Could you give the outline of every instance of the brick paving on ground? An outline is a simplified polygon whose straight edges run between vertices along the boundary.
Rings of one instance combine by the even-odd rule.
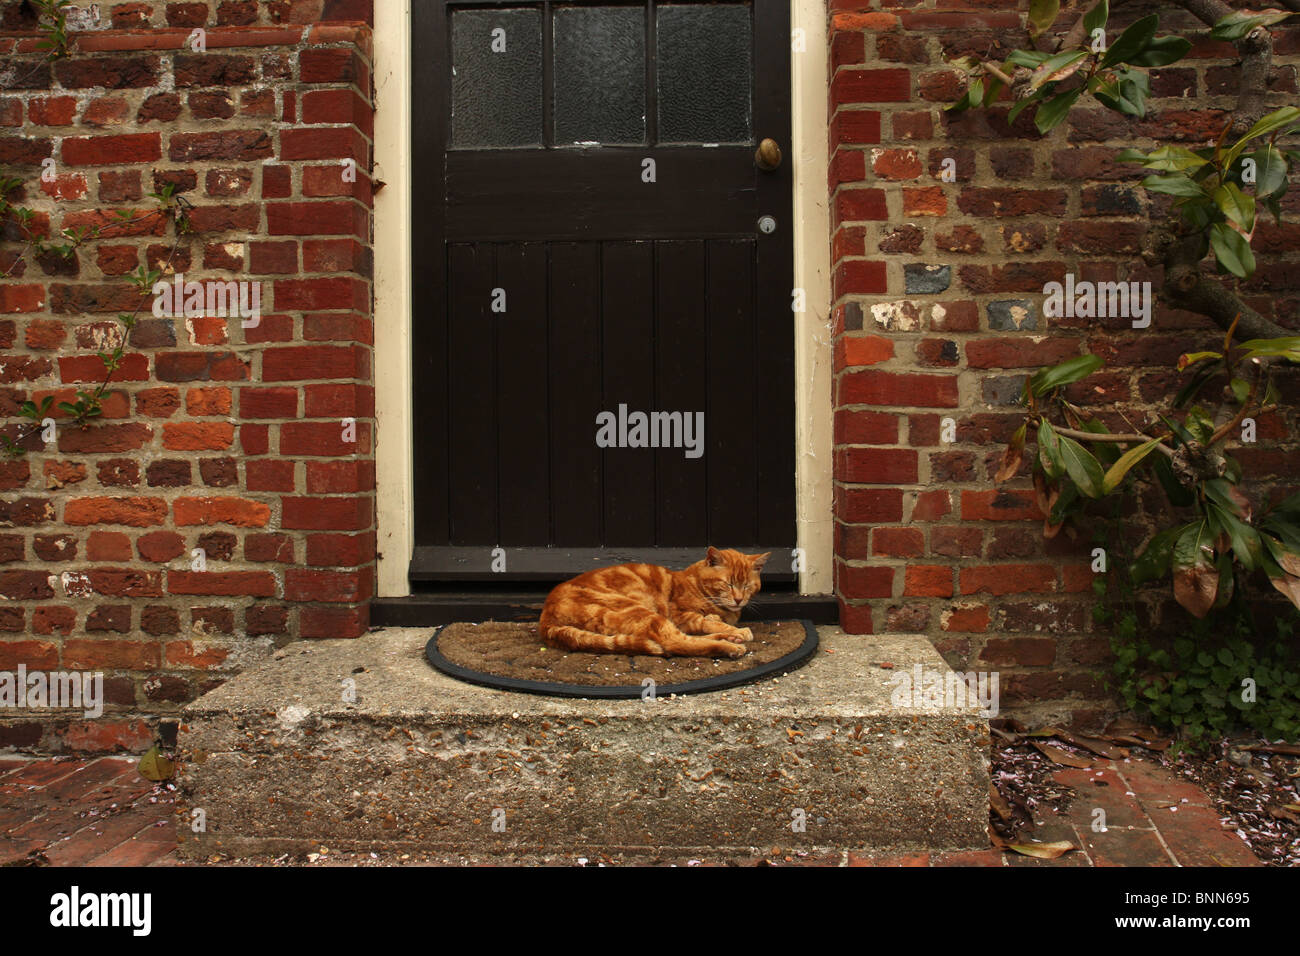
[[[817,851],[803,856],[778,848],[760,860],[779,865],[929,866],[1253,866],[1262,865],[1234,830],[1223,828],[1207,794],[1193,784],[1150,761],[1135,758],[1123,761],[1098,759],[1090,769],[1060,769],[1055,778],[1073,788],[1076,795],[1068,811],[1047,814],[1033,835],[1040,843],[1065,840],[1080,848],[1055,860],[1045,860],[992,848],[975,851],[891,854]],[[134,757],[105,757],[84,759],[0,757],[0,865],[152,866],[177,864],[172,798],[139,775]],[[1105,832],[1093,829],[1097,809],[1105,811]]]

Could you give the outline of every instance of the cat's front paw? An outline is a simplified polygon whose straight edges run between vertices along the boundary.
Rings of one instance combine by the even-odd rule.
[[[723,635],[723,639],[736,643],[747,643],[753,640],[753,634],[750,628],[735,628]]]
[[[730,642],[723,640],[718,648],[722,656],[733,658],[738,658],[745,655],[748,649],[743,644]]]

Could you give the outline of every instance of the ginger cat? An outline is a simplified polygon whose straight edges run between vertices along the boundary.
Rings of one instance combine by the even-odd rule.
[[[761,587],[759,573],[771,553],[752,555],[709,547],[706,558],[676,572],[652,564],[625,564],[589,571],[553,588],[545,603],[538,623],[542,638],[551,646],[576,651],[602,651],[663,656],[708,656],[739,657],[746,653],[745,643],[753,638],[751,630],[734,626],[743,607]]]

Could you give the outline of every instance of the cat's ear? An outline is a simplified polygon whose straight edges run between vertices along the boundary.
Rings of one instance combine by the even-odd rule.
[[[706,562],[708,567],[720,567],[725,564],[725,560],[721,551],[713,546],[709,546],[707,550],[707,555]]]
[[[754,571],[761,571],[771,554],[771,552],[767,552],[759,555],[754,555],[750,557],[751,565]]]

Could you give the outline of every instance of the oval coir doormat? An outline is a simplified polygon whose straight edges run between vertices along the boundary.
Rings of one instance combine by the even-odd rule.
[[[645,679],[652,678],[657,696],[718,690],[782,674],[803,665],[818,648],[816,628],[809,621],[741,622],[755,634],[743,658],[726,659],[573,652],[547,647],[540,638],[535,622],[454,623],[441,626],[426,645],[426,658],[437,669],[459,679],[501,689],[567,697],[610,698],[636,698],[642,696]]]

